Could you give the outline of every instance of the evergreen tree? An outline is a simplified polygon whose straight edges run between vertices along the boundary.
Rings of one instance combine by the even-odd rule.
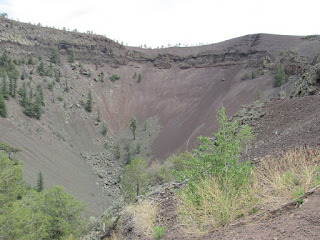
[[[33,108],[34,116],[38,119],[42,118],[41,117],[42,111],[41,105],[42,106],[43,101],[39,92],[37,94],[35,103],[33,104]]]
[[[8,85],[7,76],[6,72],[4,71],[2,75],[2,82],[1,91],[4,98],[8,100],[9,98],[9,89]]]
[[[87,99],[86,108],[87,111],[90,112],[92,111],[92,94],[91,90],[89,90]]]
[[[45,106],[44,99],[44,95],[42,86],[39,84],[37,87],[38,92],[40,96],[41,101],[41,105],[44,106]]]
[[[30,55],[28,56],[28,60],[27,64],[29,65],[33,65],[34,64],[32,55]]]
[[[101,120],[101,116],[100,109],[98,106],[97,118],[97,122],[100,122]]]
[[[5,100],[1,92],[0,93],[0,115],[1,117],[6,118],[7,116],[7,110]]]
[[[5,66],[5,64],[9,59],[9,58],[6,51],[4,51],[0,59],[0,64],[1,66]]]
[[[44,185],[43,176],[41,172],[42,171],[39,171],[38,176],[37,182],[37,186],[36,188],[37,192],[41,192],[44,188]]]
[[[75,59],[75,54],[74,47],[72,47],[69,58],[69,62],[72,63],[74,63]]]
[[[130,163],[132,160],[132,148],[130,143],[127,143],[125,147],[126,152],[127,151],[125,156],[126,164],[130,164]]]
[[[56,47],[53,47],[51,50],[50,62],[53,63],[57,64],[60,63],[60,60],[58,51]]]
[[[44,63],[41,61],[37,69],[40,75],[42,76],[46,75],[46,72],[44,67]]]
[[[108,130],[108,125],[105,123],[103,123],[102,128],[102,135],[105,136],[107,135],[109,128]]]
[[[274,76],[274,80],[273,85],[274,87],[278,87],[282,85],[286,80],[286,76],[283,68],[282,67],[278,67],[280,68],[277,68]]]
[[[120,159],[121,156],[120,145],[119,143],[115,145],[115,157],[116,159]]]
[[[126,166],[121,179],[121,190],[124,197],[127,202],[133,202],[137,199],[135,198],[140,195],[142,190],[146,187],[147,183],[147,175],[145,172],[147,166],[146,162],[143,158],[139,157],[136,157],[130,164],[126,165]]]
[[[19,90],[19,94],[21,99],[20,100],[20,104],[22,107],[26,107],[28,105],[27,92],[27,87],[25,82],[24,82]]]
[[[133,116],[130,121],[130,128],[133,134],[133,140],[135,140],[135,133],[137,126],[137,120],[135,116]]]

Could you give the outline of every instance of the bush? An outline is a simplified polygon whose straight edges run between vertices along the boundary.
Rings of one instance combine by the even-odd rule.
[[[92,112],[92,104],[93,106],[92,93],[90,89],[88,92],[88,93],[86,105],[85,109],[87,110],[85,111]]]
[[[60,63],[60,59],[58,51],[56,47],[53,47],[51,50],[50,62],[53,63],[57,64]]]
[[[145,190],[145,189],[147,182],[147,175],[145,171],[147,167],[146,161],[142,158],[140,157],[136,157],[136,158],[126,165],[123,174],[121,178],[121,191],[124,197],[125,201],[129,202],[133,202],[137,199],[135,198],[140,195],[143,190]]]
[[[132,147],[130,143],[127,143],[125,147],[126,153],[125,157],[126,163],[127,164],[129,164],[132,160]]]
[[[233,219],[247,210],[252,204],[250,190],[251,163],[247,161],[239,162],[238,157],[245,145],[249,143],[253,138],[250,128],[246,125],[239,127],[237,122],[229,122],[225,113],[225,109],[223,107],[219,112],[219,128],[218,132],[214,134],[214,138],[204,137],[198,137],[200,143],[199,150],[195,150],[195,155],[186,164],[186,169],[179,173],[179,179],[182,180],[188,179],[188,184],[183,190],[181,194],[181,202],[180,209],[188,224],[192,224],[196,223],[201,230],[212,227],[216,227]],[[245,198],[245,202],[240,200]],[[187,221],[191,218],[191,222]]]
[[[59,97],[58,95],[58,100],[61,101],[63,101],[63,97],[60,95]]]
[[[279,94],[280,99],[285,99],[286,95],[286,92],[284,91],[280,91]]]
[[[153,229],[153,237],[156,239],[160,239],[164,236],[165,230],[164,226],[155,226]]]
[[[68,194],[64,191],[63,187],[57,186],[50,189],[39,192],[27,188],[23,181],[21,164],[10,160],[4,154],[0,153],[0,206],[1,210],[0,225],[0,235],[2,239],[63,239],[71,234],[78,237],[83,234],[86,226],[82,216],[85,206],[85,204],[76,200],[73,196]]]
[[[273,85],[274,87],[278,87],[285,83],[287,80],[287,76],[286,76],[283,68],[281,67],[279,68],[277,68],[274,76],[274,80]]]
[[[320,157],[320,148],[299,147],[299,148],[290,150],[277,155],[278,156],[268,156],[262,159],[254,170],[253,172],[254,180],[254,187],[256,190],[257,196],[261,204],[267,208],[279,205],[292,199],[299,197],[312,188],[320,184],[320,168],[318,164]]]
[[[256,70],[252,70],[251,77],[251,79],[255,79],[256,77]]]
[[[140,83],[142,79],[142,77],[141,73],[139,73],[138,78],[138,83]]]
[[[154,223],[156,219],[157,210],[157,206],[153,203],[146,200],[145,200],[137,204],[129,204],[125,209],[125,215],[129,215],[129,216],[133,221],[134,227],[138,232],[139,234],[147,236],[152,234],[152,233],[154,229]]]
[[[246,74],[242,75],[241,80],[245,80],[249,79],[249,74],[248,73],[244,73]]]
[[[120,77],[116,74],[112,74],[109,78],[112,82],[116,82],[115,81],[120,79]]]
[[[119,143],[117,145],[116,143],[114,150],[115,150],[115,154],[114,152],[115,155],[115,158],[118,159],[120,159],[121,155],[120,147]]]
[[[102,128],[102,132],[101,132],[103,136],[106,136],[108,132],[109,129],[106,123],[103,123]]]
[[[141,143],[137,143],[135,152],[136,154],[140,154],[141,150]]]

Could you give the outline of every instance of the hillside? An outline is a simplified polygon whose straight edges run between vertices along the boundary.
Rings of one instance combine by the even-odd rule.
[[[229,116],[234,114],[242,107],[253,102],[259,97],[261,101],[277,96],[282,89],[289,95],[292,84],[309,69],[320,50],[320,37],[281,36],[265,34],[248,35],[220,43],[205,46],[188,48],[150,49],[142,49],[124,46],[102,36],[63,31],[17,22],[0,17],[0,52],[6,51],[9,57],[17,61],[17,70],[26,77],[17,81],[18,89],[25,82],[34,90],[39,83],[43,88],[45,104],[40,121],[24,115],[18,97],[7,100],[8,118],[0,118],[0,140],[23,150],[17,157],[23,161],[27,182],[34,186],[39,170],[43,173],[46,187],[60,184],[78,198],[87,202],[89,214],[98,215],[119,197],[119,176],[125,164],[123,157],[119,160],[115,158],[113,147],[118,141],[124,154],[125,143],[129,142],[134,146],[141,142],[144,155],[149,159],[156,158],[164,159],[172,154],[196,146],[196,137],[202,134],[207,135],[215,129],[217,111],[222,105],[226,107]],[[273,77],[275,70],[279,65],[283,66],[290,75],[287,83],[277,88],[273,88]],[[137,140],[133,141],[128,129],[130,118],[134,115],[138,120]],[[88,91],[92,90],[93,104],[93,112],[86,112],[85,107]],[[60,57],[60,63],[49,64],[53,48],[56,48]],[[52,68],[53,73],[41,75],[37,70],[42,61],[46,69]],[[101,134],[102,122],[107,123],[109,131],[106,137]],[[67,61],[74,47],[75,63]],[[108,79],[115,74],[121,78],[113,82]],[[148,131],[143,131],[144,121],[148,121]],[[26,63],[30,55],[34,61],[31,65]],[[141,82],[132,76],[141,74]],[[99,108],[101,122],[96,121]],[[247,72],[249,79],[241,80]],[[251,80],[252,71],[258,74]]]

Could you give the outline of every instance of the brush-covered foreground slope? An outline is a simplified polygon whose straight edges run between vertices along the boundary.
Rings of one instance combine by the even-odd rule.
[[[25,82],[35,89],[40,84],[44,89],[45,106],[40,120],[35,120],[24,115],[16,97],[7,101],[8,118],[0,118],[0,140],[24,150],[17,156],[23,161],[27,182],[35,186],[38,171],[43,172],[46,188],[58,184],[63,186],[78,198],[87,201],[89,213],[97,215],[117,199],[119,192],[119,175],[124,165],[123,157],[119,160],[115,159],[112,149],[105,149],[106,143],[112,146],[118,141],[117,137],[128,127],[131,116],[135,115],[140,125],[145,121],[153,117],[158,118],[162,128],[160,133],[152,143],[152,151],[155,157],[163,159],[173,153],[191,148],[200,134],[209,135],[215,126],[217,111],[222,105],[226,107],[229,116],[239,110],[242,105],[251,103],[261,94],[261,100],[279,95],[280,88],[273,88],[273,72],[279,62],[279,54],[283,51],[283,60],[292,73],[287,83],[282,86],[282,90],[289,89],[306,64],[311,63],[320,50],[320,37],[305,38],[293,36],[279,36],[263,34],[250,35],[215,44],[200,47],[159,49],[153,50],[126,47],[101,36],[56,30],[17,22],[1,18],[0,23],[0,51],[6,50],[9,56],[19,62],[18,67],[20,74],[25,73],[26,80],[18,79],[18,88]],[[59,81],[53,76],[40,76],[37,69],[42,60],[46,68],[50,68],[50,55],[53,47],[57,48],[61,60],[59,64],[52,64],[53,71],[59,72]],[[84,107],[89,89],[93,96],[93,111],[89,114]],[[108,123],[109,131],[106,137],[101,134],[102,122]],[[67,61],[73,47],[75,52],[75,63],[71,64]],[[34,64],[20,63],[23,58],[27,61],[29,56],[33,56]],[[112,83],[108,78],[116,74],[121,78]],[[152,139],[152,126],[145,140]],[[259,72],[255,78],[251,79],[252,70]],[[101,122],[96,122],[99,109],[101,114]],[[247,72],[250,79],[240,80]],[[133,75],[141,75],[141,82]],[[131,143],[137,144],[139,138]],[[98,171],[96,165],[100,166]]]

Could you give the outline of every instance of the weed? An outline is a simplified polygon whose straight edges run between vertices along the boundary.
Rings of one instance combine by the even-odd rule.
[[[139,233],[146,235],[153,233],[154,228],[154,224],[156,217],[157,210],[157,206],[146,200],[145,200],[137,204],[131,204],[127,206],[126,205],[125,212],[128,214],[133,217],[133,221]]]
[[[164,226],[155,226],[153,229],[153,237],[156,239],[160,239],[164,236],[165,230]]]

